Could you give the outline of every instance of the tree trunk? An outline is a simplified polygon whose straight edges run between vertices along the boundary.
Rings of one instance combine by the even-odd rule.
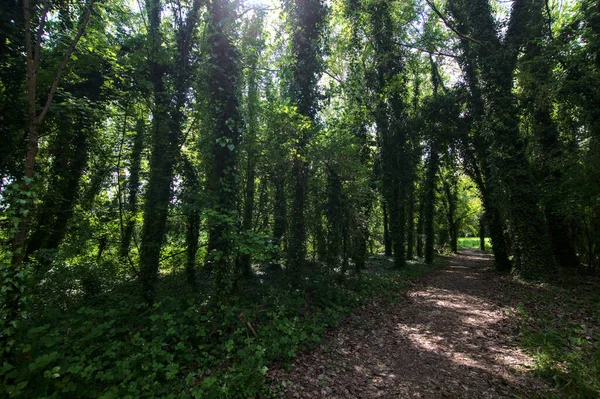
[[[482,252],[486,250],[485,239],[486,236],[485,231],[485,223],[483,215],[482,214],[479,218],[479,247]]]
[[[89,0],[79,26],[77,33],[71,42],[56,72],[41,112],[37,115],[37,80],[43,36],[45,35],[45,24],[49,13],[50,1],[44,4],[39,20],[36,33],[35,44],[32,39],[31,14],[31,7],[30,0],[23,0],[23,7],[25,39],[25,45],[27,76],[27,106],[28,114],[27,129],[28,133],[26,158],[24,167],[23,180],[21,187],[20,199],[24,200],[22,205],[18,206],[20,218],[15,234],[11,240],[12,250],[12,264],[16,266],[21,264],[25,256],[25,244],[29,229],[29,214],[31,203],[31,183],[34,176],[39,136],[38,131],[51,105],[63,72],[86,28],[95,0]]]
[[[345,237],[344,236],[345,223],[342,206],[342,186],[341,181],[337,172],[328,167],[327,176],[327,204],[326,208],[327,224],[327,262],[331,269],[333,269],[339,266],[340,257],[343,253],[344,247],[343,242]]]
[[[423,189],[420,195],[419,205],[418,218],[416,232],[416,241],[417,258],[424,258],[424,235],[425,213],[425,205],[426,199],[425,190]]]
[[[408,198],[407,215],[407,247],[406,258],[411,261],[414,257],[414,249],[415,245],[414,232],[415,228],[414,223],[414,201],[415,203],[414,194],[414,187],[411,187],[411,191]]]
[[[561,189],[564,178],[560,165],[565,156],[563,144],[560,139],[559,131],[551,114],[553,105],[548,95],[542,90],[544,94],[539,95],[540,90],[552,80],[552,65],[548,45],[536,38],[527,43],[524,56],[521,61],[521,68],[529,78],[520,83],[524,88],[526,95],[526,105],[533,118],[533,133],[540,149],[538,153],[538,173],[546,189],[543,198],[546,219],[548,224],[548,231],[554,257],[559,265],[569,267],[579,267],[579,262],[566,218],[560,213],[560,208],[568,193],[564,193]],[[549,39],[549,34],[544,13],[538,9],[531,21],[537,31],[536,35]]]
[[[184,209],[186,224],[186,275],[188,284],[193,288],[197,287],[196,274],[196,257],[199,245],[200,223],[200,208],[197,197],[200,189],[200,184],[198,175],[193,165],[190,161],[187,156],[183,155],[181,160],[184,185],[182,200],[184,204]]]
[[[277,248],[277,252],[274,254],[274,258],[272,263],[272,267],[280,268],[281,266],[279,257],[282,243],[282,239],[286,230],[286,209],[287,207],[286,202],[285,183],[285,179],[283,175],[278,174],[274,179],[275,187],[274,203],[273,240],[273,245]]]
[[[233,16],[231,11],[232,3],[228,1],[212,1],[209,7],[211,16],[209,44],[211,64],[211,75],[209,87],[211,103],[216,105],[213,114],[214,125],[212,186],[216,215],[211,224],[210,233],[214,248],[210,255],[215,278],[216,288],[222,300],[233,290],[237,277],[234,270],[234,243],[231,236],[235,229],[237,208],[236,199],[237,193],[236,180],[237,156],[240,139],[241,119],[239,112],[238,87],[240,74],[239,55],[229,36]]]
[[[262,23],[262,16],[257,16],[253,21],[248,33],[249,48],[253,49],[248,58],[248,79],[247,84],[248,90],[247,99],[247,113],[246,118],[248,127],[246,132],[245,139],[247,146],[247,165],[242,226],[242,230],[248,234],[252,232],[254,216],[256,184],[256,165],[258,161],[259,151],[257,147],[258,120],[259,96],[258,88],[259,80],[259,76],[257,70],[257,66],[261,45],[259,41]],[[249,277],[252,273],[251,262],[252,264],[252,257],[250,253],[245,253],[240,256],[240,271],[243,277]]]
[[[171,187],[173,172],[177,150],[177,131],[170,131],[168,124],[169,120],[169,106],[170,100],[163,81],[167,67],[160,58],[161,52],[162,37],[160,30],[162,5],[160,0],[147,0],[147,8],[150,40],[152,44],[150,63],[150,81],[153,87],[154,102],[152,116],[151,154],[149,164],[150,168],[144,206],[144,212],[140,251],[140,278],[144,298],[148,304],[154,302],[156,280],[158,276],[160,253],[165,234],[168,210],[171,194]]]
[[[293,33],[291,46],[294,62],[291,68],[291,80],[290,91],[292,102],[297,108],[299,114],[314,122],[316,117],[317,103],[316,90],[318,78],[321,70],[319,59],[321,52],[320,40],[324,21],[324,7],[321,0],[296,0],[291,5]],[[307,146],[310,141],[311,132],[302,132],[299,128],[296,132],[296,151],[298,155],[294,157],[292,166],[293,186],[293,194],[291,208],[288,254],[288,276],[292,284],[297,286],[306,255],[306,234],[305,213],[307,191],[308,165],[303,158],[306,154]],[[315,129],[313,125],[309,130]]]
[[[90,126],[86,126],[79,121],[75,122],[65,117],[58,121],[59,131],[56,140],[52,145],[53,161],[51,171],[52,176],[38,213],[37,222],[27,242],[26,259],[38,249],[53,250],[57,249],[67,234],[68,224],[73,214],[79,191],[81,177],[87,163],[88,155],[87,137]]]
[[[125,218],[126,222],[123,231],[123,235],[119,252],[122,259],[128,259],[135,223],[135,217],[138,210],[138,197],[140,186],[140,175],[143,147],[144,149],[144,137],[146,126],[143,118],[139,116],[136,125],[136,133],[133,142],[130,165],[130,175],[127,184],[127,202],[125,208],[126,213]]]
[[[439,165],[439,156],[437,147],[437,143],[433,141],[430,146],[430,151],[427,163],[426,179],[424,185],[424,207],[423,211],[424,221],[424,228],[425,244],[424,251],[425,263],[429,264],[433,263],[434,257],[434,244],[435,236],[434,227],[435,205],[435,180]]]
[[[185,118],[183,111],[188,100],[187,93],[189,82],[191,60],[189,56],[194,28],[198,18],[200,0],[194,0],[192,7],[188,12],[185,21],[181,21],[176,33],[177,43],[176,65],[168,72],[169,67],[165,62],[166,55],[162,48],[163,39],[161,32],[161,0],[147,0],[147,6],[150,40],[152,44],[150,63],[150,80],[152,84],[154,97],[152,147],[149,165],[150,169],[144,209],[144,219],[140,251],[140,277],[144,299],[151,304],[154,300],[156,283],[158,276],[160,254],[166,232],[167,219],[171,196],[171,189],[175,164],[179,154],[183,123]],[[173,79],[173,92],[169,93],[165,82],[168,73]]]
[[[391,236],[389,230],[389,220],[386,201],[382,201],[383,215],[384,238],[383,236],[384,244],[384,251],[385,255],[391,257],[392,255],[392,243]]]
[[[485,42],[485,45],[473,45],[465,40],[461,42],[468,58],[474,58],[480,72],[483,96],[488,102],[482,127],[486,130],[491,138],[488,152],[489,158],[508,197],[507,205],[511,216],[515,251],[518,255],[517,267],[525,278],[539,276],[554,268],[555,264],[553,258],[545,219],[540,207],[540,194],[534,180],[531,168],[527,161],[525,142],[519,131],[519,120],[513,88],[514,74],[520,48],[527,39],[537,39],[529,36],[532,15],[544,4],[541,0],[522,0],[514,3],[504,39],[499,38],[491,7],[487,0],[454,0],[448,3],[452,14],[457,21],[457,28]]]
[[[457,183],[453,176],[446,176],[442,181],[443,191],[446,198],[447,205],[446,214],[450,243],[450,248],[453,253],[458,253],[458,247],[457,243],[458,239],[458,222],[456,219],[457,190],[456,185]],[[454,172],[450,172],[451,175]]]

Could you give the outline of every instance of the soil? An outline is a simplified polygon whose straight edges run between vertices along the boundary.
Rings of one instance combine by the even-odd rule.
[[[269,371],[271,383],[283,398],[365,398],[482,398],[548,397],[551,389],[531,372],[532,360],[519,349],[516,343],[517,327],[510,315],[514,310],[516,299],[510,295],[511,285],[509,276],[501,276],[493,271],[493,261],[490,255],[475,251],[465,251],[445,259],[445,267],[413,284],[402,294],[403,298],[393,303],[380,298],[357,310],[338,327],[327,334],[320,348],[297,356],[290,368],[276,367]]]

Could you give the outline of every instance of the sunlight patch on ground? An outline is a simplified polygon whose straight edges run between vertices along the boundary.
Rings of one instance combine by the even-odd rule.
[[[529,359],[516,349],[495,341],[495,324],[501,322],[504,316],[503,310],[496,308],[493,304],[474,296],[442,289],[430,288],[422,291],[414,291],[411,295],[415,300],[431,306],[428,319],[432,321],[426,325],[410,323],[400,323],[396,326],[398,332],[415,346],[421,349],[446,358],[456,365],[479,369],[510,381],[515,378],[507,369],[517,370],[523,366],[528,367],[530,363]],[[441,327],[444,323],[444,317],[453,317],[449,313],[458,314],[461,321],[461,327],[454,331],[445,331]]]

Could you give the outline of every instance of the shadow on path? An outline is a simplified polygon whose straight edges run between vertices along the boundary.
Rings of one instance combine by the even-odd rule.
[[[519,350],[515,341],[516,332],[508,317],[510,309],[506,291],[511,286],[492,271],[492,258],[488,255],[473,251],[467,251],[445,259],[446,267],[416,284],[408,291],[406,299],[394,304],[384,304],[376,301],[356,312],[327,336],[320,349],[300,355],[294,362],[290,371],[274,370],[271,374],[276,380],[293,382],[285,390],[284,397],[299,398],[501,398],[545,396],[546,385],[530,373],[531,359]]]

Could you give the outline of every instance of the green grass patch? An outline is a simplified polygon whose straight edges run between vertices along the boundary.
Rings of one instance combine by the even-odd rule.
[[[224,305],[211,302],[210,281],[198,292],[193,292],[184,284],[184,276],[172,276],[162,281],[161,298],[149,309],[133,291],[133,287],[123,287],[93,298],[73,308],[46,308],[33,314],[14,343],[15,351],[0,364],[0,390],[9,398],[171,398],[240,398],[267,397],[275,394],[268,391],[265,376],[270,364],[290,362],[299,351],[319,344],[325,330],[335,326],[353,309],[376,295],[400,301],[400,290],[411,280],[429,272],[438,267],[411,263],[403,270],[392,270],[392,260],[381,256],[370,259],[368,267],[360,276],[348,276],[343,283],[339,283],[338,276],[317,265],[305,279],[301,289],[288,289],[282,272],[259,275],[239,283],[237,296]]]
[[[522,326],[520,344],[535,360],[535,369],[538,374],[545,377],[554,384],[560,397],[577,398],[600,398],[600,284],[580,277],[537,286],[525,296],[524,300],[518,307],[518,312]]]
[[[458,239],[458,244],[459,248],[466,249],[479,249],[480,247],[480,241],[479,237],[461,237],[459,238]],[[491,242],[489,237],[485,237],[485,243],[486,251],[491,250]]]

